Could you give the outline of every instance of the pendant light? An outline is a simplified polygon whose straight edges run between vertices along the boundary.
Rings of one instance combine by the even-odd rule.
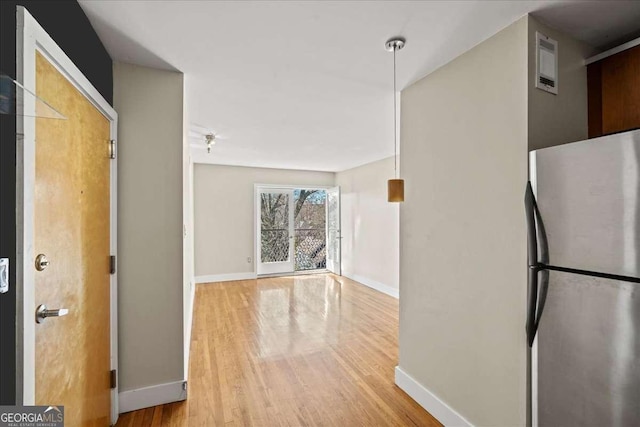
[[[388,180],[388,202],[404,202],[404,180],[398,178],[398,167],[397,144],[397,128],[396,83],[396,52],[404,47],[406,40],[400,37],[389,39],[385,44],[385,49],[388,51],[393,52],[393,76],[394,118],[394,179]]]

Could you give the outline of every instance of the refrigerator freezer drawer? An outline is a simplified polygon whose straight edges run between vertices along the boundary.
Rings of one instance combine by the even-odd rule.
[[[534,361],[533,370],[534,426],[640,426],[640,284],[551,271],[545,309],[541,319],[533,352]]]
[[[549,249],[549,264],[558,266],[632,277],[640,277],[640,130],[538,150],[530,154],[531,178],[541,216],[545,226]]]

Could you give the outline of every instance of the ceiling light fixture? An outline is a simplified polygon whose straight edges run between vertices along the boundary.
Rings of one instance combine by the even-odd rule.
[[[406,40],[400,37],[395,37],[385,42],[385,49],[388,51],[393,52],[393,91],[394,107],[393,111],[394,119],[394,179],[388,180],[388,202],[404,202],[404,180],[398,178],[398,160],[397,149],[398,145],[397,138],[397,112],[396,81],[396,52],[405,46]]]
[[[212,133],[210,133],[205,135],[205,140],[207,147],[207,153],[209,153],[211,152],[211,148],[215,143],[215,135]]]

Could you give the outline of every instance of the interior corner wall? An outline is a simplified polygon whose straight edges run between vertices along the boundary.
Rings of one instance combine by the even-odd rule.
[[[194,206],[195,270],[196,282],[203,282],[221,280],[220,277],[238,277],[255,274],[255,259],[254,233],[255,227],[254,184],[268,184],[310,186],[334,186],[335,173],[329,172],[319,172],[200,164],[196,164],[194,171]]]
[[[587,68],[583,61],[598,52],[586,43],[578,41],[563,33],[548,27],[532,16],[528,16],[528,127],[529,149],[533,150],[588,139],[588,111]],[[535,87],[536,57],[536,41],[535,36],[537,31],[557,41],[558,45],[558,94],[554,95]]]
[[[393,296],[398,297],[399,267],[399,204],[387,202],[387,180],[394,176],[394,156],[351,169],[336,173],[336,185],[340,186],[341,200],[342,274],[352,279]]]
[[[526,289],[526,231],[523,197],[527,176],[527,18],[526,16],[404,90],[401,97],[401,172],[406,182],[405,201],[400,208],[400,300],[399,363],[396,380],[411,396],[446,423],[485,425],[524,425],[526,418],[526,350],[525,337]]]
[[[183,108],[184,86],[183,74],[121,63],[114,63],[114,106],[119,115],[118,132],[118,265],[119,290],[118,294],[119,334],[119,385],[121,411],[132,410],[132,405],[123,401],[123,393],[140,388],[184,381],[183,322],[183,156],[184,126]],[[148,401],[146,406],[163,402]]]

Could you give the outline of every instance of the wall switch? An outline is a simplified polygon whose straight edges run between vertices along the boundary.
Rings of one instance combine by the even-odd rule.
[[[8,292],[9,288],[9,258],[0,258],[0,293],[4,293]]]
[[[252,262],[252,258],[251,257],[247,257],[247,263],[251,263]]]

